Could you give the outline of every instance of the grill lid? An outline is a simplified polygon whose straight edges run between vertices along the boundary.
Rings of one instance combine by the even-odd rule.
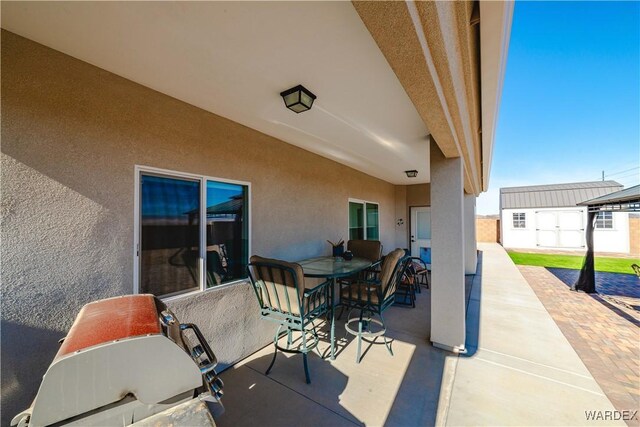
[[[113,341],[132,337],[153,334],[158,334],[162,331],[153,295],[130,295],[106,299],[86,304],[81,310],[63,342],[54,360],[76,351]]]

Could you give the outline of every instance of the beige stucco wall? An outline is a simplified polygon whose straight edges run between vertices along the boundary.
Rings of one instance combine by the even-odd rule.
[[[408,247],[407,239],[409,231],[410,223],[407,213],[407,186],[401,185],[397,185],[395,188],[395,198],[396,240],[395,247],[404,248]]]
[[[11,416],[29,405],[43,374],[57,350],[57,340],[65,334],[82,305],[96,299],[133,292],[134,164],[252,182],[252,253],[291,260],[329,253],[325,239],[346,238],[348,197],[380,202],[381,239],[387,252],[396,247],[396,195],[394,186],[164,95],[7,32],[2,31],[2,229],[2,425],[7,425]],[[181,320],[197,322],[225,367],[270,342],[273,326],[258,318],[255,298],[249,284],[239,284],[171,302]]]
[[[476,217],[476,224],[477,242],[490,242],[495,243],[500,241],[500,218],[488,218]]]
[[[629,217],[629,234],[630,252],[631,254],[640,256],[640,217]]]

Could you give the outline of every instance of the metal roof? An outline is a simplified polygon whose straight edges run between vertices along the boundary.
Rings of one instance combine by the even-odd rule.
[[[640,208],[640,184],[632,187],[585,201],[579,204],[591,207],[597,207],[614,210],[629,210],[638,211]]]
[[[586,182],[531,186],[515,187],[506,187],[500,189],[500,203],[501,209],[536,208],[563,207],[574,207],[584,201],[592,199],[618,191],[624,186],[615,181],[593,181],[591,182]]]

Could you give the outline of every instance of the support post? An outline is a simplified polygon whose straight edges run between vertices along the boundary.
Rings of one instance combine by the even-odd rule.
[[[587,293],[596,293],[594,261],[594,246],[593,235],[595,224],[598,214],[598,212],[588,212],[587,222],[586,237],[587,250],[579,278],[572,288],[577,291],[583,291]]]
[[[477,262],[476,222],[476,196],[472,194],[464,194],[464,229],[465,251],[465,274],[471,275],[476,274]]]
[[[432,246],[431,307],[431,341],[436,347],[455,352],[465,352],[465,327],[464,226],[464,204],[463,199],[464,191],[463,158],[446,158],[432,139],[430,145]]]

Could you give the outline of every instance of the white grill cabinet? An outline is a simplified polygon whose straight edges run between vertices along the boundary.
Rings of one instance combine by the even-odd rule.
[[[130,425],[195,399],[207,405],[210,421],[213,426],[212,414],[217,415],[223,411],[221,400],[223,384],[215,372],[217,360],[197,327],[192,324],[181,324],[163,302],[151,295],[130,295],[93,302],[83,306],[46,373],[31,407],[14,417],[11,424],[21,427],[34,427],[54,425]]]

